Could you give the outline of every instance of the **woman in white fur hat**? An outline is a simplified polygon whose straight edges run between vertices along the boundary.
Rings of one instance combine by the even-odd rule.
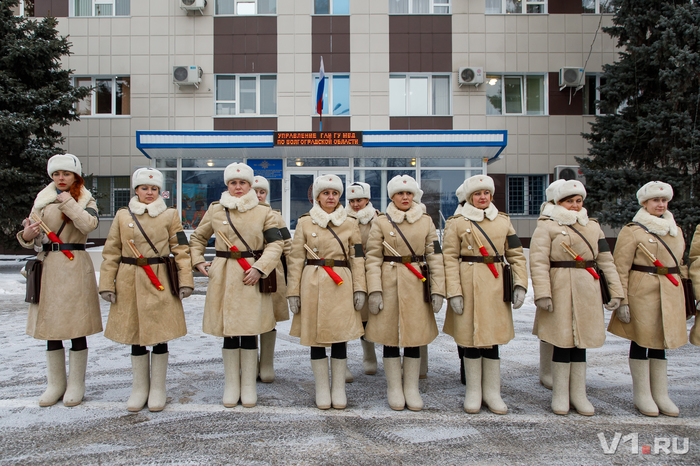
[[[300,338],[300,344],[310,347],[311,364],[315,380],[316,404],[319,409],[343,409],[348,405],[345,390],[347,363],[346,343],[364,335],[360,311],[366,302],[366,291],[364,254],[357,219],[347,216],[347,210],[339,203],[343,190],[343,183],[337,175],[322,175],[315,179],[313,185],[314,204],[310,211],[299,218],[295,231],[288,263],[288,299],[290,310],[294,314],[290,335]],[[331,347],[330,369],[332,378],[329,383],[329,364],[325,347]],[[334,273],[343,281],[338,285],[333,279],[329,271]]]
[[[652,181],[641,187],[636,194],[641,207],[630,224],[626,225],[619,233],[614,253],[615,262],[625,293],[626,298],[610,320],[608,331],[630,341],[629,364],[633,382],[633,397],[636,408],[643,414],[649,416],[658,416],[659,412],[668,416],[679,416],[679,409],[669,398],[667,388],[667,362],[664,350],[677,348],[687,343],[687,331],[683,285],[675,286],[664,274],[671,274],[680,284],[680,277],[688,275],[683,260],[685,245],[682,231],[676,224],[673,215],[668,209],[668,203],[673,197],[672,187],[667,183]],[[667,270],[657,268],[639,245],[643,245]]]
[[[289,320],[289,311],[286,296],[286,259],[289,255],[291,248],[291,235],[279,210],[272,209],[272,213],[276,217],[279,229],[284,242],[283,254],[276,267],[277,290],[272,294],[273,308],[276,323]],[[260,335],[259,376],[262,383],[271,383],[275,380],[274,363],[274,353],[277,331],[274,329]],[[266,202],[270,191],[269,180],[257,174],[254,178],[253,186],[259,202],[264,205],[270,205]]]
[[[500,395],[500,370],[499,345],[504,345],[514,338],[514,330],[511,306],[516,310],[522,306],[526,294],[527,282],[527,268],[522,246],[508,215],[499,212],[492,201],[495,188],[492,177],[477,174],[463,183],[466,202],[458,215],[453,218],[446,227],[444,237],[444,253],[446,290],[450,306],[446,315],[443,331],[454,338],[463,353],[466,381],[464,409],[468,413],[479,413],[483,401],[491,411],[497,414],[506,414],[507,408]],[[513,283],[513,295],[508,297],[508,302],[504,302],[503,256],[512,267]],[[492,272],[479,248],[479,242],[486,248],[499,277]]]
[[[161,172],[152,168],[140,168],[133,173],[131,185],[135,193],[127,207],[120,209],[115,216],[103,249],[103,260],[100,271],[100,297],[111,303],[105,336],[113,341],[131,346],[131,357],[133,382],[131,395],[127,402],[127,410],[133,412],[140,411],[148,401],[149,411],[162,411],[166,403],[166,377],[169,354],[167,342],[186,335],[185,317],[181,300],[191,295],[194,287],[188,243],[176,208],[168,208],[161,196],[164,178]],[[164,260],[173,253],[178,268],[179,290],[173,291],[168,279],[168,270]],[[151,282],[130,245],[132,241],[139,253],[145,258],[164,289],[160,290]],[[146,346],[153,346],[150,356]]]
[[[374,207],[371,202],[371,189],[369,184],[362,182],[356,182],[349,186],[346,195],[349,204],[346,207],[347,215],[357,220],[361,235],[363,250],[366,250],[367,242],[369,235],[373,220],[377,218],[378,211]],[[364,336],[360,337],[363,353],[363,369],[365,374],[372,375],[376,374],[377,366],[377,362],[374,343],[367,341]],[[360,310],[363,326],[366,327],[369,314],[368,302]]]
[[[74,406],[81,403],[85,390],[85,377],[88,353],[86,336],[101,332],[102,325],[97,288],[92,260],[85,251],[86,236],[98,227],[97,206],[90,192],[85,188],[79,159],[71,154],[58,154],[48,160],[47,173],[53,180],[48,186],[37,194],[31,213],[39,218],[63,243],[52,243],[42,231],[39,222],[30,217],[23,221],[24,229],[16,235],[21,246],[38,252],[37,258],[43,265],[41,280],[41,296],[38,303],[30,304],[26,333],[34,338],[47,341],[47,371],[48,387],[39,400],[40,407],[51,406],[63,397],[64,406]],[[66,380],[65,353],[62,340],[72,339],[72,347],[69,354],[69,374]],[[61,251],[73,256],[72,260]]]
[[[261,278],[268,278],[275,270],[282,254],[284,243],[277,218],[268,205],[261,205],[253,188],[254,180],[253,170],[247,165],[242,163],[232,163],[224,170],[224,181],[228,189],[222,193],[220,201],[213,202],[190,239],[192,263],[197,270],[209,277],[203,320],[203,331],[208,334],[223,338],[222,354],[225,374],[225,384],[223,403],[225,407],[235,407],[239,400],[244,407],[254,407],[257,402],[257,390],[256,385],[258,356],[257,336],[274,330],[276,324],[271,293],[261,291],[259,282]],[[207,243],[212,235],[216,235],[215,245],[216,256],[211,264],[205,261],[204,254]],[[237,249],[232,251],[224,237]]]
[[[384,368],[387,381],[387,396],[390,407],[395,410],[402,410],[407,406],[410,410],[419,411],[424,407],[419,391],[420,361],[420,347],[428,344],[434,340],[438,333],[434,314],[440,311],[445,295],[443,259],[435,227],[431,219],[413,199],[419,189],[415,180],[406,174],[392,178],[386,187],[392,201],[387,207],[386,215],[378,217],[373,223],[367,244],[367,259],[366,264],[370,314],[367,325],[365,339],[384,346],[383,353]],[[426,262],[430,269],[430,289],[426,297],[424,283],[405,265],[410,264],[416,271]],[[402,380],[402,367],[400,348],[404,348]],[[384,243],[388,244],[395,252],[387,248]]]
[[[552,366],[553,389],[551,406],[554,414],[567,415],[571,404],[579,414],[591,416],[595,411],[586,394],[586,348],[600,348],[605,340],[605,329],[603,305],[609,310],[617,309],[624,294],[605,236],[597,221],[589,218],[583,204],[586,194],[583,184],[573,179],[551,186],[551,199],[543,208],[530,243],[530,269],[537,308],[533,332],[540,339],[553,345]],[[609,303],[602,303],[600,283],[592,274],[596,267],[603,271],[608,281],[611,298]],[[564,247],[567,246],[585,261],[586,268],[579,266]]]

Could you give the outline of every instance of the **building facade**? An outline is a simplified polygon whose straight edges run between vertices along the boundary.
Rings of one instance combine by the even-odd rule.
[[[556,177],[578,176],[575,157],[587,154],[582,134],[597,111],[595,101],[603,65],[616,59],[615,42],[601,29],[613,23],[607,0],[201,0],[33,0],[34,17],[57,16],[59,33],[69,36],[72,54],[63,61],[73,72],[76,85],[93,86],[92,96],[80,104],[81,120],[65,128],[65,150],[80,157],[85,174],[91,175],[102,218],[93,240],[105,239],[114,213],[130,199],[130,174],[140,166],[154,166],[166,173],[165,201],[180,209],[186,228],[195,228],[208,204],[224,191],[223,168],[232,161],[245,161],[271,180],[271,202],[293,227],[297,216],[309,209],[308,188],[314,175],[337,173],[347,182],[366,181],[372,186],[373,205],[386,208],[386,181],[398,173],[416,176],[425,194],[423,200],[437,225],[442,225],[458,205],[454,191],[466,177],[486,172],[496,180],[495,204],[510,215],[525,245],[533,232],[546,185]],[[322,120],[315,111],[321,59],[325,70]]]

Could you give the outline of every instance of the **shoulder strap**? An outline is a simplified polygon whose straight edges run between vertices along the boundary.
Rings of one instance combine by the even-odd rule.
[[[58,231],[56,232],[56,236],[59,237],[60,237],[61,232],[62,232],[66,225],[66,221],[64,220]]]
[[[128,209],[129,212],[132,218],[146,240],[150,246],[158,257],[159,253],[157,249],[151,241],[149,237],[147,236],[140,223],[130,209]]]
[[[240,234],[233,223],[230,216],[228,207],[225,210],[228,222],[234,232],[238,237],[244,245],[249,253],[254,254],[254,252]]]
[[[493,243],[490,238],[478,224],[478,223],[471,220],[470,219],[470,223],[478,229],[487,240],[488,242],[494,250],[496,257],[499,257],[500,255],[498,251],[498,250]]]
[[[565,225],[568,227],[578,234],[584,241],[592,252],[593,257],[594,261],[596,259],[596,255],[592,246],[588,240],[583,236],[581,232],[580,232],[572,226],[570,225]]]
[[[398,226],[393,220],[390,215],[386,215],[386,217],[389,221],[392,226],[394,227],[401,237],[409,249],[410,253],[411,252],[412,256],[416,257],[416,256],[415,252]]]
[[[327,224],[327,229],[332,233],[335,238],[339,243],[343,252],[345,258],[348,265],[350,265],[350,264],[346,251],[342,242],[340,239],[331,227],[329,222],[328,226]]]
[[[669,247],[657,234],[653,233],[645,226],[640,223],[636,222],[631,222],[639,226],[647,232],[657,238],[666,249],[669,253],[673,259],[677,267],[679,267],[679,263],[675,256]]]

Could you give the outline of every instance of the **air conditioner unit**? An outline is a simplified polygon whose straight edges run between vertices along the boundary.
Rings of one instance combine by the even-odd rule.
[[[181,9],[188,11],[198,11],[203,15],[203,11],[207,4],[207,0],[179,0]]]
[[[483,68],[479,67],[459,67],[458,82],[459,86],[466,85],[473,85],[477,86],[484,82],[484,77]]]
[[[579,181],[585,185],[585,177],[582,172],[579,166],[561,165],[555,166],[554,175],[555,180],[563,179],[566,180],[575,180]]]
[[[198,66],[193,65],[189,66],[173,66],[173,82],[179,86],[188,85],[193,85],[198,88],[202,75],[202,69]]]
[[[561,88],[568,87],[573,87],[578,88],[583,86],[585,82],[585,74],[583,68],[569,67],[565,67],[560,69],[559,78],[559,85]]]

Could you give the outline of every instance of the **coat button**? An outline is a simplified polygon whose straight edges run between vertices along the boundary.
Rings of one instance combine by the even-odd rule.
[[[567,233],[564,229],[562,232],[562,235],[566,235]]]
[[[466,229],[467,234],[468,233],[471,233],[471,229]]]
[[[396,264],[393,262],[388,263],[391,265],[389,266],[393,266],[392,267]]]
[[[394,232],[390,232],[390,236],[394,236]]]
[[[655,241],[651,238],[649,238],[649,242],[652,243]]]
[[[129,223],[128,226],[128,227],[133,228],[134,226],[134,224],[133,223]]]
[[[228,223],[225,219],[222,223],[225,225]]]
[[[318,252],[318,248],[313,248],[313,252],[317,253]]]
[[[316,233],[312,233],[312,237],[316,237],[318,235]]]
[[[316,224],[317,223],[313,220],[312,219],[312,224]]]
[[[471,245],[468,245],[468,250],[472,250],[473,249]]]

